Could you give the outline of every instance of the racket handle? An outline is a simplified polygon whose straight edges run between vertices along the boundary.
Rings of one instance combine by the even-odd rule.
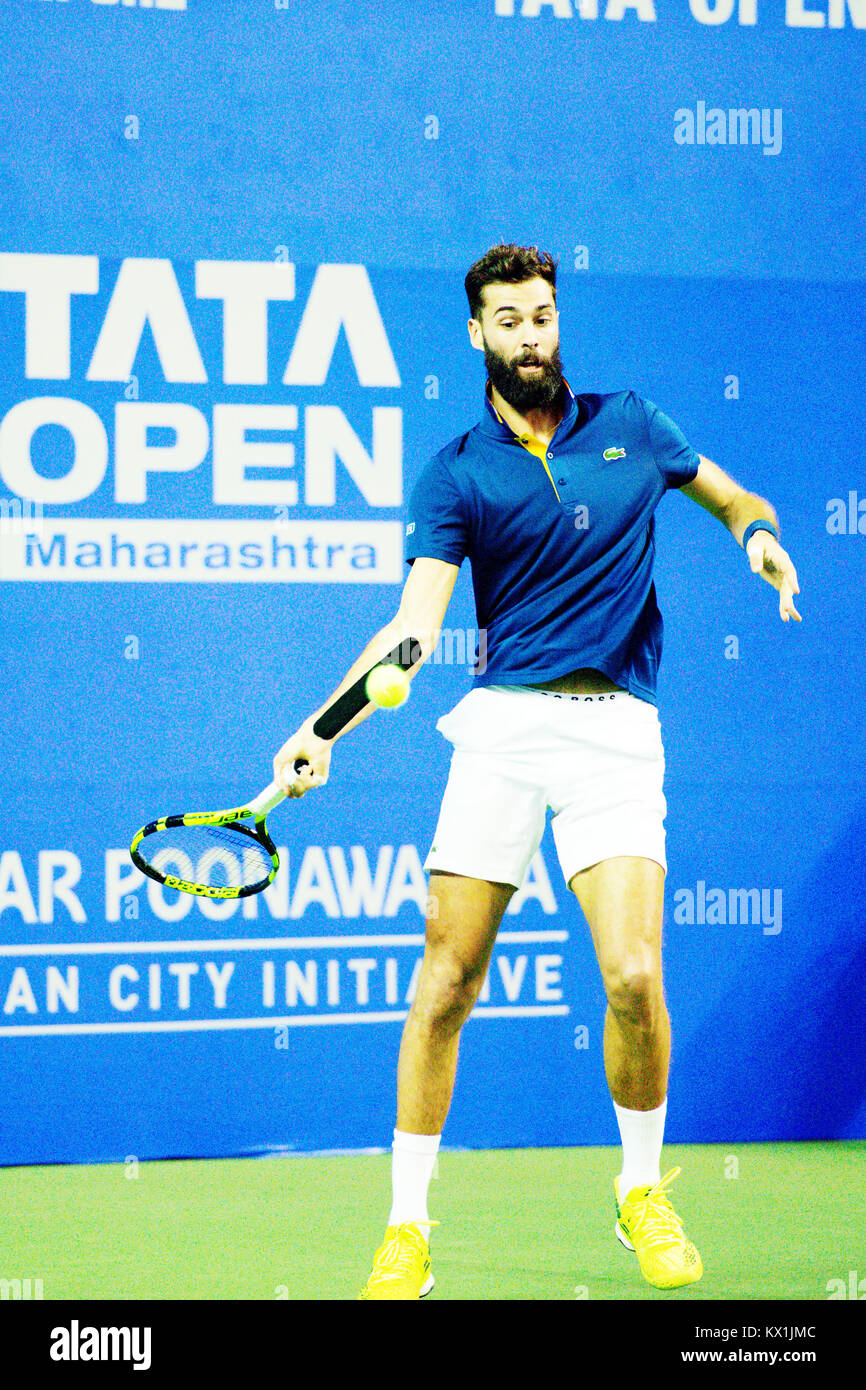
[[[287,793],[282,784],[273,780],[258,796],[248,803],[248,809],[257,815],[264,815],[286,798]],[[294,765],[295,773],[299,772],[302,766],[306,765],[306,759],[296,759]]]
[[[364,709],[371,703],[366,691],[366,681],[371,672],[368,671],[331,704],[318,718],[313,726],[313,733],[322,739],[332,740]],[[408,672],[422,660],[422,647],[416,638],[408,637],[375,665],[393,664]]]

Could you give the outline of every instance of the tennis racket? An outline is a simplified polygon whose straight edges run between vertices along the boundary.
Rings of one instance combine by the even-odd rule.
[[[143,874],[160,884],[189,894],[217,899],[242,898],[261,892],[272,883],[279,869],[278,851],[267,829],[266,816],[288,796],[285,788],[274,780],[248,803],[228,809],[164,816],[148,823],[137,832],[130,846],[131,861]],[[337,699],[317,718],[312,731],[322,739],[334,739],[370,702],[365,691],[369,670]],[[395,664],[408,671],[421,660],[421,645],[411,637],[375,665]],[[297,775],[306,763],[298,758],[293,766]]]

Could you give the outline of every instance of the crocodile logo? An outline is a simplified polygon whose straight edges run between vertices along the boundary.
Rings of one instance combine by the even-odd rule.
[[[624,448],[620,447],[608,447],[603,453],[603,458],[607,461],[613,460],[625,456],[626,452]]]

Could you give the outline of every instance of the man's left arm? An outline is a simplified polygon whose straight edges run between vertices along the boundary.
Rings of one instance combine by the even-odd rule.
[[[753,521],[770,521],[780,531],[777,515],[767,500],[747,491],[712,461],[699,454],[700,464],[696,478],[678,489],[725,524],[740,546]],[[795,569],[789,556],[770,530],[754,529],[749,536],[745,547],[751,569],[774,587],[780,594],[780,617],[787,622],[792,617],[797,621],[803,621],[793,603],[793,595],[800,592]]]

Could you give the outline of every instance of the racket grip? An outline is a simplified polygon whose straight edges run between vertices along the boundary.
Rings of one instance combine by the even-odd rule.
[[[366,692],[366,681],[371,672],[368,671],[326,709],[313,724],[313,734],[325,740],[332,740],[364,709],[371,703]],[[375,665],[395,664],[405,671],[420,663],[422,656],[422,646],[416,638],[408,637]]]
[[[286,798],[287,792],[283,785],[276,781],[272,781],[256,798],[249,802],[248,809],[256,815],[263,815],[267,813]],[[294,769],[297,774],[306,763],[306,759],[297,758],[294,764]]]

